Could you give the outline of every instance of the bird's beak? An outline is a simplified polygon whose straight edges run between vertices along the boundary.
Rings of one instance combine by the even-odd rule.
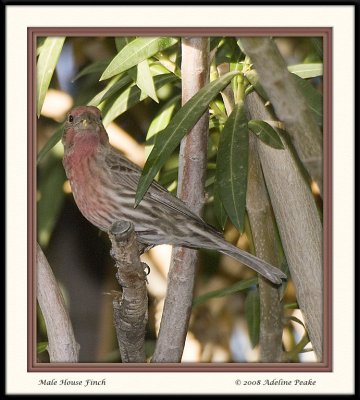
[[[89,126],[89,122],[86,118],[82,120],[83,127],[86,128],[87,128],[88,124]]]

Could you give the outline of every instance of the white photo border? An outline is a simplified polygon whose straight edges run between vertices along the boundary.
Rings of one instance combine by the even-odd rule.
[[[6,305],[7,338],[6,345],[6,394],[102,394],[161,393],[282,394],[294,393],[313,394],[352,394],[354,389],[354,322],[351,317],[354,313],[354,287],[347,282],[354,282],[354,244],[352,234],[354,230],[354,60],[354,7],[349,6],[116,6],[6,6],[6,13],[6,239]],[[177,27],[310,27],[333,27],[333,252],[333,372],[228,372],[224,373],[206,372],[131,372],[121,373],[27,372],[27,227],[27,116],[28,112],[27,83],[27,30],[31,27],[115,27],[121,22],[123,27],[170,27],[175,14]],[[106,386],[46,385],[39,384],[43,378],[50,381],[54,378],[58,383],[62,380],[76,381],[90,379],[106,379]],[[238,385],[239,382],[273,379],[292,380],[293,385]],[[316,381],[315,385],[295,385],[296,378],[303,381]]]

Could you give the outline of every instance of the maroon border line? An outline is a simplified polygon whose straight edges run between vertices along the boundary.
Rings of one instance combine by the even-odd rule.
[[[29,27],[27,40],[28,78],[27,88],[28,112],[27,118],[28,130],[27,142],[28,146],[28,269],[28,302],[27,306],[28,320],[27,360],[28,372],[213,372],[329,372],[333,371],[332,300],[333,296],[332,277],[332,116],[332,67],[333,63],[332,44],[332,37],[333,31],[331,27],[288,27],[284,28],[274,27],[262,28],[252,27],[246,28],[232,27],[218,28],[220,27],[188,28],[177,27],[155,28],[134,27],[128,28],[101,28],[87,27],[83,28],[69,27],[64,28],[42,27]],[[323,363],[192,363],[136,364],[102,363],[82,363],[72,364],[64,363],[48,364],[35,362],[36,354],[36,276],[34,272],[36,263],[36,203],[35,199],[36,187],[36,133],[35,84],[36,56],[35,45],[37,36],[58,36],[148,36],[153,35],[190,36],[299,36],[322,36],[324,53],[323,62],[323,95],[324,125],[323,166],[324,176],[323,219],[324,313],[323,329],[324,337]]]

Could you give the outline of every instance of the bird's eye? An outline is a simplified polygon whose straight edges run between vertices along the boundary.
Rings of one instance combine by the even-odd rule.
[[[74,118],[72,115],[69,115],[68,117],[68,121],[71,122],[73,122]]]
[[[102,115],[99,116],[101,117],[99,117],[102,122]]]

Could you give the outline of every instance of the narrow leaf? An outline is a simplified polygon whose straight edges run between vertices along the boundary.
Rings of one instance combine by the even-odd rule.
[[[119,52],[129,43],[135,39],[135,37],[115,37],[115,43],[117,51],[118,52]]]
[[[155,145],[146,162],[142,174],[140,178],[136,195],[135,204],[137,206],[143,197],[160,168],[161,168],[185,135],[196,123],[208,108],[209,103],[224,87],[228,85],[231,80],[239,72],[229,72],[218,79],[208,84],[204,87],[185,104],[176,114],[166,129],[159,134]]]
[[[316,52],[319,58],[322,59],[323,57],[323,41],[322,37],[311,37],[310,40],[313,45]]]
[[[263,142],[273,148],[278,149],[284,149],[284,146],[280,137],[277,131],[270,125],[266,122],[261,120],[252,120],[248,122],[248,126],[251,131]]]
[[[172,185],[178,178],[178,167],[174,168],[172,168],[168,170],[164,171],[161,172],[161,174],[159,178],[159,182],[162,186],[167,187],[170,185]]]
[[[103,111],[103,124],[106,126],[116,118],[123,113],[132,107],[136,104],[148,97],[146,93],[142,92],[134,83],[127,88],[115,99],[111,98],[105,104]],[[157,90],[164,85],[168,83],[172,82],[177,79],[175,75],[171,74],[165,74],[154,77],[155,86]]]
[[[244,73],[244,75],[250,83],[258,94],[265,100],[268,100],[268,97],[265,91],[259,81],[259,78],[257,72],[254,70],[250,70]]]
[[[180,95],[173,98],[164,105],[159,112],[152,121],[150,125],[147,133],[146,140],[147,141],[154,137],[154,142],[150,145],[146,145],[145,149],[146,153],[146,156],[150,154],[154,144],[156,141],[157,133],[165,129],[168,125],[175,111],[179,108],[180,104]]]
[[[162,65],[168,71],[172,72],[173,73],[180,78],[181,78],[181,71],[177,64],[169,59],[169,57],[165,54],[161,52],[159,52],[153,56],[155,57],[153,58],[157,59],[161,66]]]
[[[72,81],[73,83],[81,77],[91,74],[99,74],[105,69],[109,62],[109,60],[101,60],[93,63],[89,65],[84,68],[76,75]]]
[[[214,204],[213,202],[215,215],[219,223],[222,230],[224,229],[227,220],[227,216],[226,211],[220,197],[219,184],[218,186],[217,180],[215,180],[214,189]]]
[[[134,40],[125,46],[115,57],[108,66],[99,80],[104,80],[129,69],[142,61],[167,48],[177,43],[178,39],[167,37],[159,37],[155,38],[147,37],[141,37]]]
[[[65,197],[62,189],[64,182],[66,179],[65,173],[61,163],[59,163],[57,158],[52,157],[46,164],[46,168],[38,178],[38,194],[40,198],[37,204],[37,220],[38,242],[43,247],[47,246],[56,223]]]
[[[249,142],[247,120],[243,102],[239,102],[234,108],[225,124],[221,135],[217,159],[216,178],[221,201],[230,219],[239,232],[243,232],[245,214],[248,165],[248,154]]]
[[[215,58],[217,66],[223,63],[225,63],[238,62],[241,52],[238,46],[235,38],[231,37],[224,37],[216,52]]]
[[[245,311],[248,329],[250,339],[253,349],[257,345],[259,341],[260,327],[260,301],[259,294],[258,290],[251,290],[247,295],[245,303]]]
[[[59,128],[58,128],[47,142],[39,152],[37,158],[37,164],[41,161],[48,152],[58,143],[61,138],[63,131],[65,123],[62,123]]]
[[[323,126],[323,97],[314,87],[311,83],[306,80],[301,78],[294,74],[293,73],[293,77],[297,83],[297,87],[301,92],[305,98],[308,107],[313,113],[317,123],[319,126]]]
[[[47,350],[48,344],[48,342],[40,342],[38,343],[37,344],[37,354],[39,354]]]
[[[134,83],[129,86],[123,91],[114,99],[109,99],[109,102],[105,102],[104,108],[102,112],[103,116],[103,123],[105,127],[111,122],[123,113],[147,97],[146,93],[142,93],[140,89]]]
[[[305,330],[306,332],[306,328],[303,322],[298,318],[294,316],[293,316],[286,317],[286,320],[290,320],[297,323],[302,326]]]
[[[210,37],[210,51],[214,50],[214,49],[219,47],[220,43],[224,40],[223,39],[222,37]]]
[[[147,94],[151,98],[156,102],[159,103],[156,93],[153,77],[151,73],[149,65],[147,60],[141,62],[135,67],[131,68],[128,72],[129,74],[136,83],[140,90]]]
[[[38,37],[37,40],[36,55],[37,57],[40,53],[42,49],[42,47],[46,39],[45,37]]]
[[[46,93],[50,84],[53,74],[65,40],[65,37],[48,37],[44,42],[41,49],[37,64],[37,116],[39,117],[41,112]]]
[[[104,89],[94,96],[87,104],[88,105],[97,106],[105,100],[113,95],[131,82],[131,78],[127,75],[123,76],[118,75],[111,79]]]
[[[284,304],[284,308],[287,309],[299,309],[299,306],[297,302],[293,302],[293,303]]]
[[[209,292],[199,296],[194,299],[193,304],[194,307],[204,303],[205,302],[210,299],[222,297],[243,291],[248,289],[254,286],[258,283],[258,277],[252,278],[240,281],[229,287],[222,289]]]
[[[153,76],[165,74],[168,74],[170,70],[160,63],[155,62],[151,62],[150,67],[151,72]],[[179,76],[175,74],[178,78]],[[171,70],[170,72],[172,72]]]
[[[288,68],[289,72],[293,73],[300,77],[304,79],[306,78],[310,78],[320,76],[324,75],[323,74],[323,64],[321,63],[309,63],[307,64],[299,64],[288,66]]]

